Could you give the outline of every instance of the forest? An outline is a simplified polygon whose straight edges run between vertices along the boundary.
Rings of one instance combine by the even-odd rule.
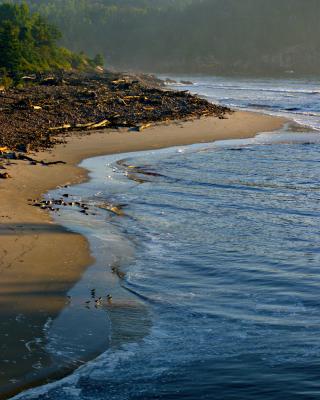
[[[50,23],[38,13],[31,11],[26,3],[20,4],[12,4],[4,3],[0,5],[0,71],[2,78],[2,84],[9,85],[14,81],[18,82],[23,73],[30,72],[42,72],[56,70],[60,70],[77,69],[81,70],[103,64],[102,57],[98,55],[92,59],[88,58],[84,53],[76,54],[69,50],[58,45],[61,38],[61,34],[54,24]]]
[[[91,56],[102,52],[109,67],[156,72],[239,74],[267,75],[295,73],[299,75],[318,74],[320,67],[320,26],[317,19],[320,14],[320,0],[144,0],[27,0],[33,11],[39,12],[60,28],[63,35],[61,44],[77,52],[86,51]]]

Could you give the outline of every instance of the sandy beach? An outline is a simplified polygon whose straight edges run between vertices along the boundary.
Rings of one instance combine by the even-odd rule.
[[[38,160],[54,161],[61,160],[67,164],[50,166],[32,165],[25,161],[15,161],[8,169],[11,179],[0,181],[0,194],[1,202],[0,225],[1,242],[0,247],[0,319],[9,319],[21,315],[36,319],[38,315],[55,316],[65,305],[67,292],[81,276],[83,272],[93,261],[87,241],[84,237],[66,230],[53,222],[48,212],[29,205],[31,200],[40,199],[43,194],[56,187],[78,183],[86,179],[87,172],[76,165],[85,158],[101,155],[161,148],[173,146],[228,139],[253,137],[259,132],[267,132],[280,129],[287,120],[260,114],[237,111],[223,119],[212,117],[205,117],[197,120],[157,125],[141,132],[135,132],[124,130],[107,130],[94,132],[89,135],[76,134],[66,138],[66,143],[58,145],[51,151],[35,153],[31,156]],[[18,344],[23,332],[17,332],[12,335],[12,353],[19,352]],[[28,361],[19,366],[21,375],[26,374],[30,366]],[[0,376],[0,385],[5,385]]]

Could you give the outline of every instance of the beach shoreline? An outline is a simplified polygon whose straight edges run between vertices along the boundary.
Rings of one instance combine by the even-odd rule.
[[[53,150],[34,153],[31,157],[49,162],[62,161],[66,163],[48,166],[40,165],[29,165],[27,161],[16,160],[8,168],[8,172],[12,178],[1,182],[0,190],[1,202],[0,229],[1,235],[0,256],[0,289],[2,294],[0,308],[0,318],[6,318],[17,315],[25,315],[33,319],[37,313],[54,316],[64,309],[67,291],[81,278],[84,271],[94,262],[87,239],[79,234],[72,232],[53,222],[52,216],[39,208],[31,206],[33,200],[38,200],[50,190],[79,183],[88,179],[88,171],[78,166],[83,159],[104,155],[158,149],[181,145],[212,142],[218,140],[250,138],[261,132],[269,132],[281,129],[288,119],[250,112],[236,111],[223,119],[212,117],[204,117],[199,119],[156,125],[141,132],[133,132],[125,129],[97,131],[89,135],[78,133],[68,136],[64,144],[57,144]],[[18,386],[12,392],[19,392]],[[28,362],[24,367],[27,371]]]

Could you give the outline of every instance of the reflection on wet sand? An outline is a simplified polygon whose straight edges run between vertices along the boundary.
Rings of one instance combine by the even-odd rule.
[[[69,250],[66,256],[58,260],[58,251],[61,246],[64,250],[68,241],[72,247],[78,240],[80,236],[57,225],[49,223],[7,223],[0,224],[0,389],[0,397],[25,385],[35,381],[58,369],[53,365],[51,357],[45,349],[46,343],[45,327],[48,321],[56,318],[68,302],[67,292],[79,276],[79,271],[83,263],[79,262],[76,268],[70,265],[75,255],[75,250]]]
[[[69,241],[78,235],[55,224],[9,224],[1,224],[0,234],[1,238],[0,285],[0,398],[6,398],[28,387],[47,382],[64,376],[80,366],[85,362],[94,358],[112,346],[116,346],[126,341],[137,340],[145,335],[150,325],[145,307],[133,298],[128,299],[119,285],[119,279],[125,276],[119,266],[106,268],[103,257],[89,268],[78,283],[74,284],[76,271],[69,267],[68,260],[59,263],[57,247],[50,248],[48,244],[52,241],[56,244],[57,240]],[[23,236],[23,244],[13,263],[6,259],[6,248],[18,243]],[[52,261],[52,252],[56,252],[56,262],[48,268],[45,251],[39,246],[44,240],[47,244],[47,254]],[[34,263],[35,259],[43,262],[43,269],[39,268],[40,262]],[[68,257],[73,261],[74,254],[69,253]],[[17,261],[20,267],[16,268]]]

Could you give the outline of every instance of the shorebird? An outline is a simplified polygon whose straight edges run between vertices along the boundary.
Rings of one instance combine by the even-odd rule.
[[[107,299],[110,303],[112,300],[112,295],[110,294],[107,295]]]
[[[99,298],[95,300],[95,307],[98,307],[102,305],[102,297],[99,297]]]

